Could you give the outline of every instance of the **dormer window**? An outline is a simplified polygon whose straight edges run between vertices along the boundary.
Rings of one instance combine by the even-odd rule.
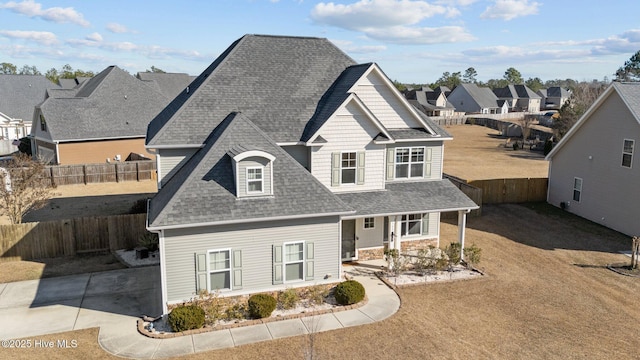
[[[237,198],[273,195],[273,162],[276,158],[272,155],[261,150],[248,150],[243,147],[231,149],[228,153],[232,158],[236,189]]]
[[[247,193],[263,193],[263,167],[249,167],[246,169],[247,187]]]
[[[41,131],[47,131],[46,123],[45,118],[41,113],[39,116],[40,119]]]

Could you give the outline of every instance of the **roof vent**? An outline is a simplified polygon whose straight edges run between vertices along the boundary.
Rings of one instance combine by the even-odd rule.
[[[189,90],[189,86],[187,86],[186,88],[186,92],[188,95],[190,88]]]

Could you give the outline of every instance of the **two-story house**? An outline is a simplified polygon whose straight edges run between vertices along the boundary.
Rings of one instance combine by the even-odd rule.
[[[443,145],[451,136],[410,105],[375,63],[358,64],[327,40],[317,38],[247,35],[235,42],[163,110],[149,125],[145,143],[157,155],[159,192],[149,203],[148,230],[159,233],[163,306],[183,301],[203,290],[220,291],[220,295],[234,295],[340,281],[343,261],[382,258],[385,247],[407,249],[439,244],[440,212],[458,212],[459,238],[446,240],[464,242],[466,214],[478,206],[448,181],[442,179]]]
[[[546,157],[549,162],[549,179],[547,201],[553,205],[602,225],[631,236],[640,235],[640,224],[637,213],[633,209],[640,201],[640,192],[637,187],[640,182],[640,161],[635,153],[635,143],[640,141],[640,83],[625,83],[613,82],[598,98]]]

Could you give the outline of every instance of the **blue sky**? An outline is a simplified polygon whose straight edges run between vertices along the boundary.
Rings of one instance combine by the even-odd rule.
[[[43,72],[52,67],[58,68],[67,63],[78,69],[97,71],[114,64],[133,73],[155,66],[169,72],[185,72],[198,75],[232,42],[246,33],[326,37],[358,62],[377,62],[392,80],[409,83],[424,83],[436,81],[445,71],[454,72],[474,67],[480,80],[502,77],[507,68],[514,67],[526,78],[587,80],[608,78],[640,48],[640,24],[637,19],[640,3],[633,1],[551,0],[356,0],[334,1],[284,0],[216,0],[148,1],[94,0],[90,1],[0,0],[0,62],[9,62],[19,66],[34,65]]]

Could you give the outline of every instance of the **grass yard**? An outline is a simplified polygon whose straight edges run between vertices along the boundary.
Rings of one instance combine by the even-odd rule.
[[[444,173],[470,181],[477,180],[511,178],[546,178],[548,174],[548,163],[541,152],[536,152],[528,150],[513,150],[513,148],[504,146],[506,139],[501,137],[498,130],[476,125],[457,125],[444,127],[453,136],[453,140],[445,142],[444,159]]]
[[[640,321],[640,309],[637,305],[637,297],[640,292],[640,279],[619,275],[605,268],[605,264],[627,261],[627,257],[617,252],[630,249],[631,240],[627,237],[544,204],[486,206],[482,217],[468,219],[467,244],[475,243],[483,250],[480,266],[487,274],[483,279],[409,287],[399,290],[402,303],[399,312],[387,320],[374,324],[316,334],[314,347],[317,358],[324,359],[537,359],[542,358],[565,359],[632,359],[640,357],[640,338],[637,334],[637,326]],[[308,348],[308,337],[294,337],[187,356],[183,359],[269,359],[273,358],[300,359]],[[0,352],[0,358],[27,359],[44,357],[53,359],[80,358],[116,359],[99,348],[96,328],[43,337],[53,339],[78,339],[78,348],[52,351],[45,349],[16,350]],[[456,224],[442,223],[442,245],[457,239]]]

